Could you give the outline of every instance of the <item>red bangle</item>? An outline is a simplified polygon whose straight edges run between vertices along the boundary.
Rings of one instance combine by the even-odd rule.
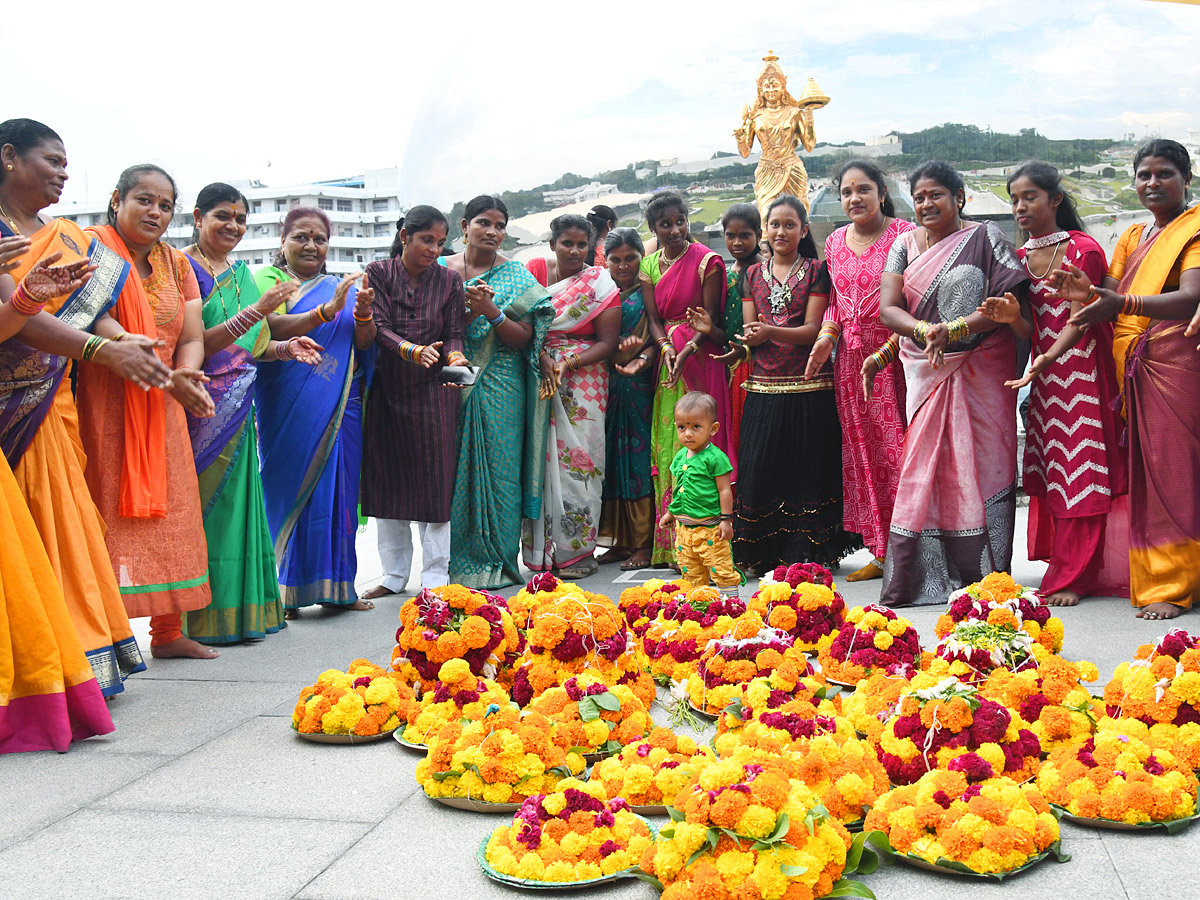
[[[16,286],[8,304],[14,311],[23,316],[30,317],[36,315],[42,311],[45,305],[32,297],[26,290],[23,281]]]

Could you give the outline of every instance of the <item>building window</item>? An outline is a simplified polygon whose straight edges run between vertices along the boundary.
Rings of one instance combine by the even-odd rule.
[[[372,211],[386,211],[389,207],[389,202],[387,198],[377,198],[372,200]]]
[[[285,210],[287,205],[286,200],[282,199],[277,199],[275,205],[276,211],[281,211]]]
[[[352,201],[345,199],[337,199],[337,211],[342,212],[348,212],[352,211]]]
[[[344,260],[353,261],[355,256],[354,251],[350,250],[342,250],[342,257]]]
[[[376,251],[374,257],[375,260],[384,260],[388,259],[388,254],[384,251]]]
[[[364,261],[364,257],[360,254],[358,255],[357,256],[357,262],[361,263]]]
[[[340,227],[339,230],[339,236],[344,237],[353,237],[353,227]]]
[[[381,223],[376,223],[374,226],[374,236],[385,236],[390,233],[392,227],[387,224]]]
[[[333,201],[328,198],[318,198],[318,208],[322,210],[333,211]]]
[[[256,265],[261,265],[263,262],[263,257],[254,257],[253,262]]]
[[[300,204],[300,198],[294,198],[290,198],[289,202],[291,207],[298,207]]]
[[[257,213],[261,212],[261,201],[256,200],[252,202],[252,212]]]

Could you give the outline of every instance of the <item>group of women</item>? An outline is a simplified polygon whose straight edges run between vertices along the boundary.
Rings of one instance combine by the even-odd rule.
[[[674,563],[671,537],[654,529],[671,498],[675,400],[690,390],[713,395],[721,427],[714,439],[735,466],[734,558],[749,573],[796,560],[834,564],[863,543],[875,558],[850,579],[883,578],[883,603],[942,602],[949,590],[1011,564],[1016,498],[1016,388],[1033,381],[1023,480],[1031,499],[1029,553],[1050,563],[1043,589],[1053,604],[1129,589],[1142,617],[1171,618],[1200,594],[1200,404],[1194,400],[1200,364],[1200,212],[1187,206],[1192,164],[1180,144],[1150,141],[1134,157],[1135,189],[1154,220],[1126,231],[1110,264],[1085,232],[1054,168],[1030,162],[1008,180],[1015,218],[1028,238],[1017,251],[994,225],[965,220],[962,178],[946,164],[926,163],[910,175],[917,225],[896,219],[882,173],[868,161],[849,162],[834,179],[850,224],[831,234],[820,261],[799,198],[730,207],[722,221],[732,265],[691,237],[686,199],[663,191],[645,209],[654,252],[607,207],[553,220],[550,257],[521,264],[501,254],[509,214],[497,197],[474,197],[460,223],[464,251],[447,255],[450,224],[436,208],[416,206],[400,222],[393,256],[341,280],[324,272],[331,223],[318,208],[290,209],[275,262],[255,273],[230,257],[246,230],[248,202],[233,186],[212,183],[197,195],[192,245],[179,252],[162,241],[178,201],[174,180],[152,164],[126,169],[112,193],[107,225],[87,229],[42,215],[66,183],[66,151],[57,133],[29,119],[0,122],[0,515],[12,539],[0,543],[4,614],[0,619],[0,752],[52,748],[113,729],[105,704],[144,663],[128,619],[149,615],[152,656],[215,658],[214,645],[262,639],[310,604],[362,610],[408,584],[413,523],[423,544],[421,583],[493,589],[521,582],[520,566],[580,579],[608,560],[633,568]],[[354,543],[361,515],[376,518],[385,581],[359,598]],[[1032,339],[1036,355],[1028,376],[1017,372],[1017,340]]]

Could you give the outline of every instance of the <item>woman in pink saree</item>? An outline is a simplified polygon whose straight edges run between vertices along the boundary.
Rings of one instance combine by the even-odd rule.
[[[548,438],[541,518],[524,520],[522,538],[524,565],[535,571],[557,571],[562,578],[577,579],[594,574],[599,567],[594,557],[601,511],[606,447],[605,418],[608,394],[607,361],[617,348],[621,321],[620,291],[604,266],[583,267],[593,243],[590,223],[580,215],[564,214],[551,221],[553,260],[535,259],[526,266],[536,279],[548,288],[555,313],[539,358],[542,380],[539,398],[549,400]]]
[[[654,401],[651,442],[651,469],[655,487],[656,523],[670,504],[672,482],[669,465],[681,445],[677,440],[673,410],[675,402],[689,391],[700,391],[715,397],[721,427],[713,441],[729,458],[733,466],[732,479],[737,482],[737,461],[732,442],[730,391],[726,364],[716,358],[725,351],[726,337],[723,328],[726,293],[726,268],[720,255],[691,240],[685,199],[675,192],[662,192],[649,201],[645,217],[661,249],[644,257],[641,270],[642,293],[651,335],[662,351],[662,363]],[[655,530],[651,565],[673,565],[675,540],[673,528]],[[709,330],[701,334],[694,325],[699,322]]]
[[[901,337],[899,355],[904,367],[908,426],[886,557],[881,603],[891,606],[944,602],[950,592],[993,571],[1010,569],[1014,533],[1016,489],[1016,394],[1003,383],[1014,376],[1017,360],[1014,334],[975,312],[986,297],[1023,290],[1028,278],[1010,243],[996,225],[962,221],[963,179],[946,163],[925,163],[910,176],[914,205],[920,227],[895,240],[881,279],[881,320]]]

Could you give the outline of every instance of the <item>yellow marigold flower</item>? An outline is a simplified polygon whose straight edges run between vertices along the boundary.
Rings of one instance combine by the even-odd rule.
[[[912,626],[910,621],[904,618],[896,618],[898,619],[888,621],[886,628],[889,633],[894,636],[899,636],[905,633]]]
[[[890,648],[894,640],[892,635],[887,631],[877,631],[874,636],[873,641],[875,648],[881,651],[885,651]]]
[[[751,804],[738,822],[735,831],[748,837],[759,838],[770,835],[775,828],[778,816],[774,810],[758,804]]]

